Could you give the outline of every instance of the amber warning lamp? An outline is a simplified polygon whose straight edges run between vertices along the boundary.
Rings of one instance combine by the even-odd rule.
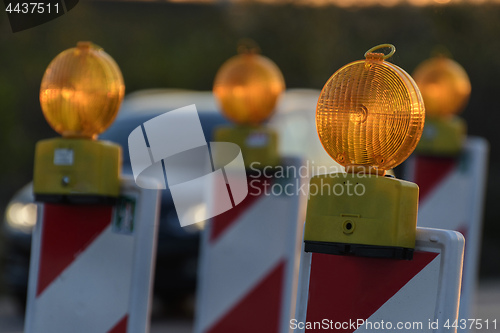
[[[251,165],[258,168],[268,166],[274,166],[279,164],[278,145],[277,133],[263,124],[273,113],[278,100],[285,87],[283,76],[276,64],[268,58],[258,54],[258,47],[253,43],[247,41],[238,47],[239,54],[226,61],[219,69],[214,80],[213,92],[225,117],[235,124],[231,126],[225,126],[217,128],[214,135],[216,141],[224,141],[236,143],[240,146],[247,168]]]
[[[34,192],[36,201],[57,202],[88,203],[113,201],[119,194],[119,179],[121,164],[121,147],[113,143],[97,140],[97,136],[109,127],[115,118],[124,95],[125,88],[120,70],[114,60],[99,47],[89,42],[79,42],[76,47],[62,52],[50,63],[43,76],[40,92],[40,101],[43,113],[47,121],[54,130],[63,137],[39,141],[36,147],[34,174]]]
[[[469,77],[463,67],[455,61],[444,56],[436,56],[423,62],[415,69],[413,76],[421,92],[426,108],[427,118],[422,137],[416,149],[416,153],[427,155],[453,156],[461,152],[466,135],[466,124],[464,120],[457,115],[464,109],[469,99],[471,88]]]
[[[418,87],[409,74],[397,66],[386,61],[395,51],[395,46],[385,43],[375,47],[366,52],[365,59],[349,63],[334,73],[324,86],[318,101],[316,113],[316,124],[319,137],[325,149],[334,160],[345,167],[346,172],[315,176],[311,179],[304,237],[306,252],[404,259],[411,259],[415,245],[418,198],[418,185],[386,175],[386,171],[402,163],[414,150],[420,138],[424,125],[425,109]],[[373,51],[388,47],[391,51],[387,55]]]

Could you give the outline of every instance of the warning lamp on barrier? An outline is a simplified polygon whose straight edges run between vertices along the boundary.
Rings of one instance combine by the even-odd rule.
[[[384,44],[375,47],[366,52],[365,59],[349,63],[334,73],[324,86],[318,101],[316,113],[316,124],[319,137],[325,149],[334,160],[345,167],[346,172],[315,176],[311,179],[304,237],[306,251],[332,254],[411,259],[415,245],[418,199],[418,185],[386,175],[386,171],[402,163],[414,150],[420,138],[424,126],[425,108],[419,89],[409,74],[397,66],[384,61],[395,53],[395,46]],[[391,48],[388,55],[373,52],[382,48]]]
[[[96,140],[98,135],[108,128],[115,118],[124,95],[125,88],[121,72],[114,60],[99,47],[89,42],[79,42],[76,47],[62,52],[50,63],[43,77],[40,92],[40,101],[44,116],[53,129],[63,137],[45,140],[37,143],[35,155],[34,178],[34,193],[36,201],[51,202],[59,202],[88,203],[113,201],[119,194],[121,161],[121,147],[113,143]]]
[[[285,87],[283,76],[276,64],[268,58],[258,54],[258,47],[254,44],[248,42],[238,47],[239,54],[226,61],[217,72],[214,82],[213,92],[221,108],[223,114],[236,125],[231,126],[225,126],[217,128],[214,135],[216,141],[234,142],[240,146],[247,167],[256,162],[255,166],[274,166],[279,163],[278,146],[278,137],[275,131],[262,125],[273,113],[278,100]]]
[[[469,99],[471,88],[469,77],[463,67],[456,62],[444,56],[436,56],[425,61],[418,66],[414,71],[413,76],[421,92],[426,107],[427,119],[422,138],[415,151],[421,154],[436,155],[456,155],[461,151],[466,135],[466,124],[464,120],[457,116],[465,107]]]

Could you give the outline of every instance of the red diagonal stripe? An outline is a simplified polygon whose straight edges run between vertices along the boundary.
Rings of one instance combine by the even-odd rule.
[[[282,261],[266,276],[226,314],[213,326],[206,333],[274,333],[279,332],[280,319],[282,307],[287,305],[282,303],[285,266],[285,262]]]
[[[211,231],[209,241],[213,242],[224,233],[228,227],[253,205],[257,200],[267,192],[272,184],[272,178],[262,176],[262,177],[255,178],[249,177],[248,182],[248,188],[249,192],[246,198],[236,206],[229,210],[217,216],[212,219]],[[224,191],[228,189],[220,189]]]
[[[412,261],[360,257],[329,255],[325,254],[313,253],[309,287],[309,299],[307,309],[307,322],[320,322],[324,319],[333,320],[337,322],[350,322],[348,320],[367,319],[435,258],[439,254],[428,252],[415,252]],[[337,332],[353,332],[353,329],[341,329]],[[322,330],[306,330],[306,332],[322,332]]]
[[[458,159],[453,157],[441,157],[421,156],[417,156],[415,163],[415,182],[419,187],[419,200],[422,202],[444,178],[453,171],[457,163]]]
[[[128,317],[128,315],[125,315],[112,329],[107,332],[109,333],[127,333]]]
[[[37,297],[73,262],[77,256],[87,248],[92,242],[111,222],[113,206],[105,205],[67,205],[45,204],[43,211],[43,224],[39,270],[38,274]]]

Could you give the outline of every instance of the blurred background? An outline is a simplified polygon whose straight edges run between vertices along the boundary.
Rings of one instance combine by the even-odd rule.
[[[77,41],[88,40],[103,47],[118,63],[123,73],[127,93],[150,88],[180,88],[198,90],[211,90],[215,73],[224,61],[235,54],[238,40],[250,37],[259,44],[263,54],[275,61],[282,71],[288,88],[307,88],[320,89],[331,75],[344,64],[362,58],[365,51],[380,43],[393,43],[398,51],[390,60],[410,73],[418,64],[438,52],[447,54],[463,66],[469,74],[472,86],[470,102],[462,115],[467,121],[469,135],[485,137],[491,146],[480,271],[481,279],[500,278],[500,223],[500,211],[496,208],[500,195],[500,155],[498,129],[498,96],[500,89],[500,3],[479,0],[461,1],[445,0],[377,1],[333,0],[271,1],[205,1],[193,2],[176,0],[171,2],[149,1],[82,1],[72,10],[58,19],[25,31],[12,33],[6,15],[0,15],[0,182],[0,212],[3,216],[6,205],[15,192],[31,180],[35,144],[38,140],[56,136],[43,117],[38,98],[41,79],[48,64],[59,52],[76,45]]]

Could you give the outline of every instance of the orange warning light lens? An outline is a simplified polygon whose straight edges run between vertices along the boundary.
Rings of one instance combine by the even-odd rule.
[[[89,42],[78,42],[77,47],[63,51],[51,62],[46,70],[42,80],[40,92],[40,102],[44,116],[53,129],[65,137],[83,137],[94,138],[112,124],[124,95],[125,88],[122,75],[118,66],[112,58],[100,48]]]
[[[268,58],[251,51],[233,57],[226,61],[217,72],[214,83],[213,92],[217,99],[224,115],[232,121],[242,125],[256,125],[263,122],[271,116],[273,112],[279,97],[285,88],[284,80],[281,72],[275,63]]]
[[[421,92],[426,107],[426,111],[429,116],[440,117],[445,117],[457,114],[463,110],[468,101],[471,90],[471,86],[469,78],[466,72],[462,66],[456,62],[443,56],[438,56],[427,60],[420,64],[414,71],[413,76]]]
[[[365,54],[366,59],[350,63],[339,69],[326,83],[319,97],[316,113],[316,124],[319,137],[325,149],[334,160],[348,169],[352,169],[369,167],[370,172],[381,174],[403,162],[414,150],[421,136],[424,124],[425,112],[424,104],[417,86],[409,74],[397,66],[384,61],[396,51],[393,45],[385,44],[373,48]],[[389,55],[371,52],[384,47],[391,47],[392,51]]]

